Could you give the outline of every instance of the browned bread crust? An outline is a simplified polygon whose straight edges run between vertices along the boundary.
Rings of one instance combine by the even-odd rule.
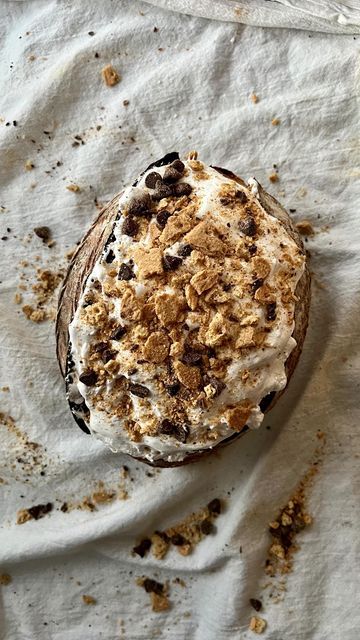
[[[118,201],[121,194],[117,194],[100,213],[83,238],[72,258],[60,292],[56,322],[57,356],[62,375],[66,377],[69,345],[69,333],[68,329],[75,312],[88,276],[92,270],[95,263],[100,256],[109,237],[118,211]],[[311,283],[309,269],[305,264],[305,270],[296,288],[297,301],[295,307],[295,325],[293,336],[297,344],[289,356],[285,364],[288,384],[297,364],[302,350],[308,324],[311,290]],[[267,213],[277,218],[299,247],[303,249],[302,240],[286,211],[276,199],[266,192],[259,186],[259,201]],[[158,460],[153,463],[143,458],[138,459],[152,466],[161,467],[174,467],[197,461],[207,455],[218,450],[246,433],[249,429],[245,426],[244,429],[221,442],[211,449],[205,449],[189,454],[180,462],[170,462]],[[286,388],[263,399],[263,411],[268,412],[275,404]],[[243,180],[228,170],[213,166],[217,171],[245,186]]]

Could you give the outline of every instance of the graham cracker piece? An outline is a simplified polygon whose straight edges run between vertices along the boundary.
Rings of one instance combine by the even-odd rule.
[[[163,273],[162,258],[162,254],[161,250],[157,248],[153,248],[149,250],[138,248],[134,253],[134,258],[139,270],[139,277],[144,279],[155,275],[159,275]]]
[[[188,366],[179,361],[174,362],[174,370],[176,375],[179,380],[184,386],[190,390],[196,390],[200,388],[202,380],[201,374],[198,368],[192,366]]]
[[[179,214],[173,215],[169,218],[165,227],[160,237],[160,241],[166,244],[170,242],[174,242],[192,228],[194,224],[193,219],[190,214],[194,212],[194,207],[190,206],[185,209]]]
[[[231,429],[235,431],[241,431],[244,426],[245,426],[248,419],[251,411],[252,405],[247,399],[237,404],[235,407],[225,410],[225,418],[227,422]]]
[[[127,319],[136,321],[140,320],[142,311],[139,301],[134,291],[128,286],[123,292],[121,299],[121,313],[123,317]]]
[[[305,219],[296,223],[296,227],[300,234],[306,236],[311,236],[315,234],[314,229],[310,221],[306,219]]]
[[[224,317],[222,313],[217,312],[212,319],[206,332],[205,337],[205,344],[209,346],[216,346],[221,344],[228,337],[230,328],[228,320]]]
[[[226,246],[224,242],[217,237],[214,225],[207,220],[204,220],[198,224],[184,237],[184,241],[201,250],[206,254],[216,256],[221,255],[225,255],[226,251]]]
[[[169,347],[170,345],[168,337],[162,332],[153,332],[148,338],[144,346],[144,355],[146,359],[152,361],[150,362],[159,363],[163,362],[166,358],[169,352]]]
[[[251,618],[250,622],[249,629],[255,633],[259,634],[263,633],[266,627],[266,621],[263,619],[255,616]]]
[[[267,303],[272,301],[274,297],[274,293],[272,289],[269,285],[265,284],[256,290],[255,295],[255,300],[256,300],[261,303]]]
[[[215,285],[219,276],[215,270],[210,270],[204,269],[195,274],[191,279],[190,283],[199,295],[200,295],[205,291],[209,289]]]
[[[151,603],[152,609],[155,612],[159,612],[167,610],[170,608],[170,602],[166,594],[160,594],[153,592],[152,591],[150,595],[151,599]]]
[[[253,340],[254,334],[254,329],[250,326],[246,326],[240,329],[236,339],[235,346],[238,349],[250,347],[255,345],[254,338]]]
[[[187,284],[185,287],[185,295],[186,301],[190,309],[193,311],[196,309],[198,302],[198,294],[195,290],[192,284]]]
[[[184,318],[184,313],[185,299],[177,294],[160,293],[156,296],[155,303],[155,313],[163,326],[167,327],[175,323],[182,322]]]
[[[104,81],[106,85],[110,87],[114,86],[119,83],[119,82],[121,78],[120,76],[115,69],[110,63],[109,65],[108,65],[102,69],[102,76]]]
[[[271,269],[270,265],[268,261],[261,257],[254,257],[251,262],[253,268],[255,272],[257,277],[260,278],[265,279],[270,273]]]

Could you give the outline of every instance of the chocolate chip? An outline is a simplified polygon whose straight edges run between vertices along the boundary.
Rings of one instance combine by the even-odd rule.
[[[264,280],[261,278],[256,278],[251,285],[251,290],[254,294],[256,291],[256,290],[260,288],[263,284]]]
[[[157,535],[163,540],[164,540],[164,542],[168,543],[170,542],[170,538],[169,537],[164,531],[156,530],[155,533]]]
[[[237,189],[235,196],[238,201],[243,204],[247,202],[248,200],[248,199],[244,191],[238,190]]]
[[[232,285],[229,283],[223,285],[223,289],[226,293],[227,292],[232,288]]]
[[[124,221],[122,225],[122,233],[131,237],[135,236],[139,230],[139,226],[137,222],[133,217],[129,216],[127,216]]]
[[[252,256],[255,255],[257,251],[257,247],[256,244],[253,244],[248,247],[249,254]]]
[[[186,350],[184,354],[181,359],[183,363],[188,365],[191,366],[196,366],[201,364],[202,362],[202,353],[199,352],[194,349],[188,348],[186,348]]]
[[[152,195],[152,199],[155,200],[160,200],[164,198],[170,197],[173,193],[173,191],[171,187],[167,185],[163,184],[163,182],[157,180],[154,192]]]
[[[193,247],[189,244],[185,244],[181,246],[178,251],[178,254],[183,257],[188,257],[191,253],[193,249]]]
[[[177,269],[182,263],[182,258],[166,254],[163,257],[163,266],[165,271],[173,271]]]
[[[126,327],[119,325],[111,335],[110,338],[112,340],[119,340],[125,335],[127,331]]]
[[[173,161],[171,165],[174,169],[180,173],[183,173],[185,168],[185,166],[183,162],[181,160],[177,159],[178,160]]]
[[[215,528],[211,520],[207,519],[203,521],[202,521],[200,525],[200,529],[201,531],[204,535],[208,535],[214,532]]]
[[[180,425],[175,423],[168,419],[164,419],[161,423],[159,430],[159,433],[172,436],[179,441],[185,443],[187,439],[189,432],[189,428],[185,425]]]
[[[159,228],[163,229],[166,225],[167,221],[172,214],[168,211],[167,210],[163,210],[158,213],[156,217],[156,222],[159,227]]]
[[[108,343],[106,342],[100,342],[96,344],[95,344],[94,348],[94,352],[99,353],[100,353],[108,348]]]
[[[266,305],[266,320],[269,321],[274,321],[276,318],[276,302],[271,302]]]
[[[115,255],[112,249],[110,249],[105,259],[106,263],[110,264],[111,263],[114,261],[115,257]]]
[[[46,504],[42,504],[36,505],[28,509],[29,514],[30,514],[33,519],[37,520],[43,517],[47,514],[52,511],[53,507],[53,503],[48,503]]]
[[[254,610],[258,612],[260,611],[262,607],[262,603],[260,600],[252,598],[250,598],[249,603],[250,601],[250,605],[254,608]]]
[[[226,387],[225,383],[221,380],[214,377],[210,377],[212,378],[209,378],[209,384],[214,388],[215,392],[215,397],[219,396],[221,393]]]
[[[178,183],[174,185],[173,186],[172,191],[173,195],[177,197],[190,195],[191,191],[192,193],[192,188],[190,184],[186,183]]]
[[[168,166],[165,170],[163,178],[163,182],[166,184],[171,184],[175,182],[180,179],[182,175],[181,172],[177,171],[173,166]]]
[[[140,384],[136,383],[130,382],[128,388],[130,392],[134,395],[138,397],[144,398],[149,396],[150,392],[148,388]]]
[[[213,347],[209,347],[211,348],[208,348],[207,353],[208,357],[211,358],[215,358],[216,356],[216,352],[214,348]]]
[[[154,580],[149,578],[145,578],[143,584],[144,590],[148,593],[155,593],[159,595],[162,595],[164,590],[164,585]]]
[[[144,538],[140,543],[133,548],[133,552],[143,558],[149,550],[152,544],[150,539],[148,538]]]
[[[128,281],[134,278],[135,276],[134,272],[133,271],[129,265],[125,263],[121,263],[118,274],[118,279]]]
[[[116,358],[117,352],[109,349],[107,350],[105,350],[102,354],[102,359],[104,363],[106,363]]]
[[[89,371],[82,373],[79,377],[79,381],[83,383],[84,385],[88,386],[92,386],[96,384],[98,378],[97,374],[93,371]]]
[[[49,240],[51,236],[51,231],[49,227],[45,226],[40,226],[42,227],[38,227],[34,228],[34,233],[45,242]]]
[[[273,391],[269,393],[261,400],[259,405],[262,412],[264,413],[266,410],[270,405],[274,397],[276,392],[274,391]]]
[[[159,173],[155,172],[151,172],[146,176],[145,180],[145,184],[147,188],[153,189],[155,188],[157,181],[162,181],[161,175]]]
[[[240,231],[246,235],[246,236],[253,237],[256,235],[257,231],[257,226],[255,221],[253,217],[249,216],[248,217],[244,219],[239,221],[239,225]]]
[[[217,497],[209,502],[207,506],[211,514],[218,515],[221,513],[221,503],[219,499]]]
[[[180,390],[180,385],[177,381],[176,383],[165,385],[165,387],[169,395],[172,397],[176,396]]]
[[[82,307],[85,308],[92,305],[94,303],[94,299],[90,296],[85,296],[84,301]]]
[[[170,537],[171,543],[176,546],[181,546],[187,543],[187,541],[180,533],[176,533]]]
[[[65,502],[61,505],[60,510],[61,512],[66,513],[68,512],[68,507],[69,509],[67,502]]]
[[[225,206],[229,205],[229,204],[233,203],[233,198],[229,197],[230,196],[220,197],[220,203]]]
[[[147,216],[151,207],[151,199],[149,193],[144,193],[140,196],[134,197],[130,202],[128,206],[128,211],[129,215],[138,216]]]

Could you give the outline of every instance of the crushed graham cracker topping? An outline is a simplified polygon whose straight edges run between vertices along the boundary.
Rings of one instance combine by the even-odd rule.
[[[182,162],[176,154],[171,154],[146,170],[134,185],[125,190],[119,201],[119,214],[103,252],[88,279],[70,328],[71,357],[68,380],[69,398],[73,408],[82,409],[90,430],[114,449],[153,460],[165,457],[168,461],[181,460],[190,452],[209,447],[243,429],[260,426],[263,415],[258,404],[268,393],[282,389],[286,384],[284,364],[295,343],[292,337],[294,325],[295,288],[304,270],[305,257],[278,219],[265,212],[252,185],[245,187],[199,161],[194,151]]]

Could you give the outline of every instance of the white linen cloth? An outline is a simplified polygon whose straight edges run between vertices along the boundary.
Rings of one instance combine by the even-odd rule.
[[[139,2],[35,0],[31,2],[3,2],[0,6],[1,51],[0,97],[0,235],[9,237],[0,243],[1,385],[11,390],[0,392],[1,412],[12,415],[19,428],[41,446],[39,455],[47,466],[41,476],[38,463],[27,479],[16,460],[21,448],[14,435],[1,425],[0,472],[0,572],[12,575],[12,584],[0,588],[0,640],[48,640],[184,638],[207,640],[250,638],[251,597],[263,599],[262,617],[268,622],[264,637],[273,640],[356,640],[359,636],[358,578],[359,526],[359,319],[360,237],[358,177],[359,68],[357,26],[340,35],[296,30],[263,28],[185,15]],[[173,150],[183,153],[196,148],[202,160],[231,169],[246,178],[253,175],[301,219],[310,219],[317,233],[307,244],[318,286],[314,286],[309,330],[301,360],[287,393],[258,429],[217,455],[197,464],[153,473],[150,467],[109,451],[78,429],[69,412],[56,359],[53,322],[33,324],[14,303],[20,260],[56,261],[82,237],[96,214],[94,196],[104,203],[152,161]],[[309,507],[315,522],[297,538],[300,544],[283,602],[273,605],[262,590],[266,553],[270,541],[267,528],[307,470],[318,442],[317,430],[327,433],[324,462],[314,484]],[[183,557],[173,550],[162,560],[133,557],[130,550],[142,536],[177,522],[216,496],[225,500],[226,509],[217,521],[218,533],[203,540],[189,557]],[[128,465],[133,482],[125,480],[130,499],[106,504],[93,513],[81,510],[62,513],[58,506],[90,494],[100,481],[116,483],[123,464]],[[134,582],[141,574],[170,583],[171,611],[153,614],[147,593]],[[52,501],[55,510],[41,520],[16,525],[18,509]],[[121,83],[109,89],[102,81],[101,69],[110,62],[121,74]],[[31,231],[39,225],[49,225],[57,245],[49,250]],[[80,597],[87,593],[97,599],[96,606],[86,606]],[[275,163],[279,173],[279,183],[268,183]],[[65,189],[72,181],[82,187],[78,194]],[[73,148],[74,135],[80,135],[85,143]],[[185,588],[171,582],[176,576],[185,580]],[[23,168],[28,160],[35,166],[30,172]],[[31,233],[29,245],[20,240]]]

